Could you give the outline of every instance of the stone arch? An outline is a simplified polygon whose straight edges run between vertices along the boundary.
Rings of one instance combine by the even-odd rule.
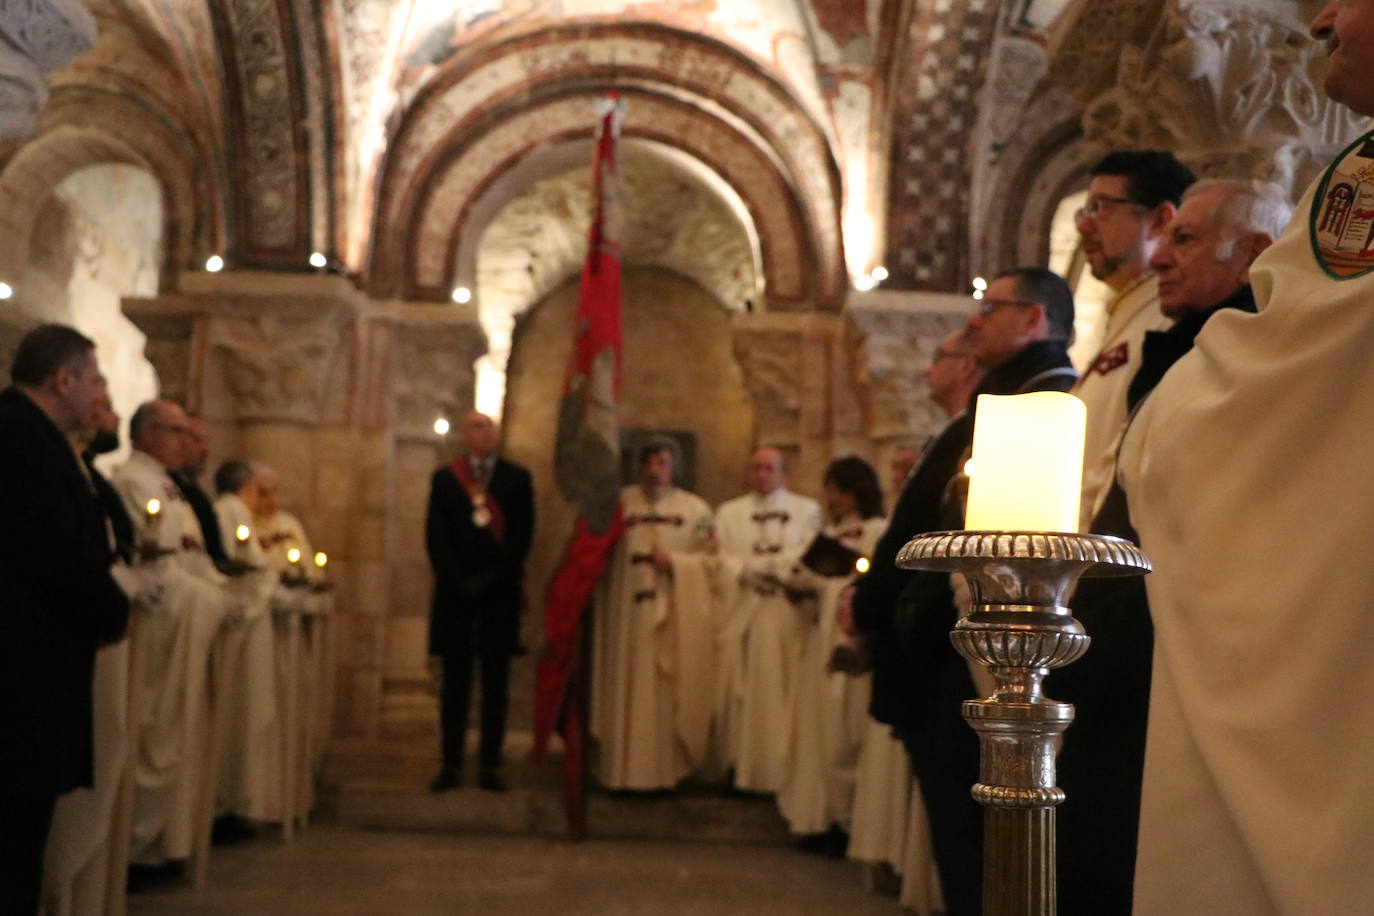
[[[614,87],[631,100],[624,132],[682,148],[720,173],[750,205],[765,253],[765,299],[776,308],[839,308],[846,283],[839,224],[839,172],[824,132],[787,90],[754,60],[722,43],[658,24],[570,23],[498,42],[459,56],[416,98],[394,139],[383,167],[368,276],[373,292],[436,300],[446,294],[456,240],[467,230],[464,217],[476,195],[533,149],[577,135],[589,135],[595,120],[592,102]]]
[[[15,277],[22,268],[37,206],[65,177],[86,166],[107,162],[137,165],[151,173],[160,185],[164,202],[163,261],[160,272],[162,284],[170,284],[178,270],[191,266],[197,254],[211,248],[218,236],[218,212],[194,165],[194,154],[182,136],[149,111],[125,97],[99,93],[97,98],[77,88],[57,93],[43,113],[39,136],[18,149],[0,168],[0,193],[6,201],[6,216],[0,224],[0,273]]]
[[[697,432],[696,491],[713,505],[738,494],[753,438],[755,414],[747,396],[743,372],[734,354],[730,313],[705,290],[682,275],[656,268],[629,267],[624,273],[625,309],[625,365],[621,392],[621,428],[683,428]],[[504,425],[506,454],[534,473],[539,523],[527,581],[531,594],[543,594],[547,579],[562,554],[575,510],[560,497],[552,479],[552,447],[562,363],[571,346],[573,308],[578,296],[578,278],[572,277],[524,314],[516,333]],[[692,351],[693,359],[664,360],[656,353]]]

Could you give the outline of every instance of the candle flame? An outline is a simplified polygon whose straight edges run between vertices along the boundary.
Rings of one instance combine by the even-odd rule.
[[[870,562],[868,558],[860,556],[855,562],[855,568],[858,573],[863,574],[868,572],[870,568]]]
[[[153,498],[148,500],[145,508],[147,516],[155,516],[159,514],[161,509],[161,501],[155,498]]]
[[[317,552],[314,557],[314,562],[317,567],[324,568],[329,560],[325,552]]]
[[[299,562],[301,558],[301,552],[297,547],[292,547],[287,550],[287,558],[289,562],[294,564]]]
[[[235,534],[236,538],[239,543],[244,543],[250,538],[250,529],[245,525],[241,524],[237,526]]]

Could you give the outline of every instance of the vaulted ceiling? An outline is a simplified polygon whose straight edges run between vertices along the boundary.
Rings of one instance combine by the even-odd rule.
[[[144,166],[159,180],[168,219],[163,282],[218,252],[235,268],[305,269],[310,252],[321,251],[375,296],[440,301],[459,283],[476,282],[478,241],[510,202],[587,156],[576,145],[591,136],[596,101],[614,87],[628,102],[624,135],[686,161],[710,179],[688,184],[737,212],[756,246],[762,307],[774,310],[839,309],[853,276],[885,263],[894,286],[957,289],[968,262],[969,156],[989,54],[1000,23],[1029,12],[1048,23],[1066,0],[1001,5],[994,0],[241,0],[88,0],[101,30],[95,49],[50,76],[52,93],[35,141],[2,149],[7,171],[22,162],[35,193],[84,163],[115,160]],[[706,286],[727,287],[739,279],[707,278]]]

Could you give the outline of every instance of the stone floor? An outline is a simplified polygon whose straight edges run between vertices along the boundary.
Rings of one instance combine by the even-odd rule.
[[[857,864],[814,857],[785,846],[636,840],[569,843],[541,837],[455,835],[439,833],[379,832],[341,826],[316,826],[288,845],[267,838],[215,850],[208,887],[198,891],[183,884],[131,896],[128,916],[180,916],[192,914],[405,914],[409,916],[485,914],[617,916],[621,914],[865,914],[899,914],[896,901],[863,889]]]

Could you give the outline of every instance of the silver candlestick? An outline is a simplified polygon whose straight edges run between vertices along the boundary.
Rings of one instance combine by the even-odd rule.
[[[961,573],[969,584],[972,608],[951,633],[951,641],[963,657],[986,665],[996,685],[991,697],[964,701],[962,714],[980,737],[980,775],[971,795],[984,807],[984,916],[1054,916],[1056,908],[1055,808],[1066,796],[1055,784],[1055,759],[1061,738],[1074,716],[1074,706],[1044,697],[1041,683],[1051,669],[1068,665],[1082,656],[1091,640],[1067,606],[1068,595],[1079,577],[1143,575],[1152,569],[1147,557],[1131,543],[1115,537],[1067,533],[1000,531],[950,531],[919,535],[904,546],[896,561],[900,568]]]

